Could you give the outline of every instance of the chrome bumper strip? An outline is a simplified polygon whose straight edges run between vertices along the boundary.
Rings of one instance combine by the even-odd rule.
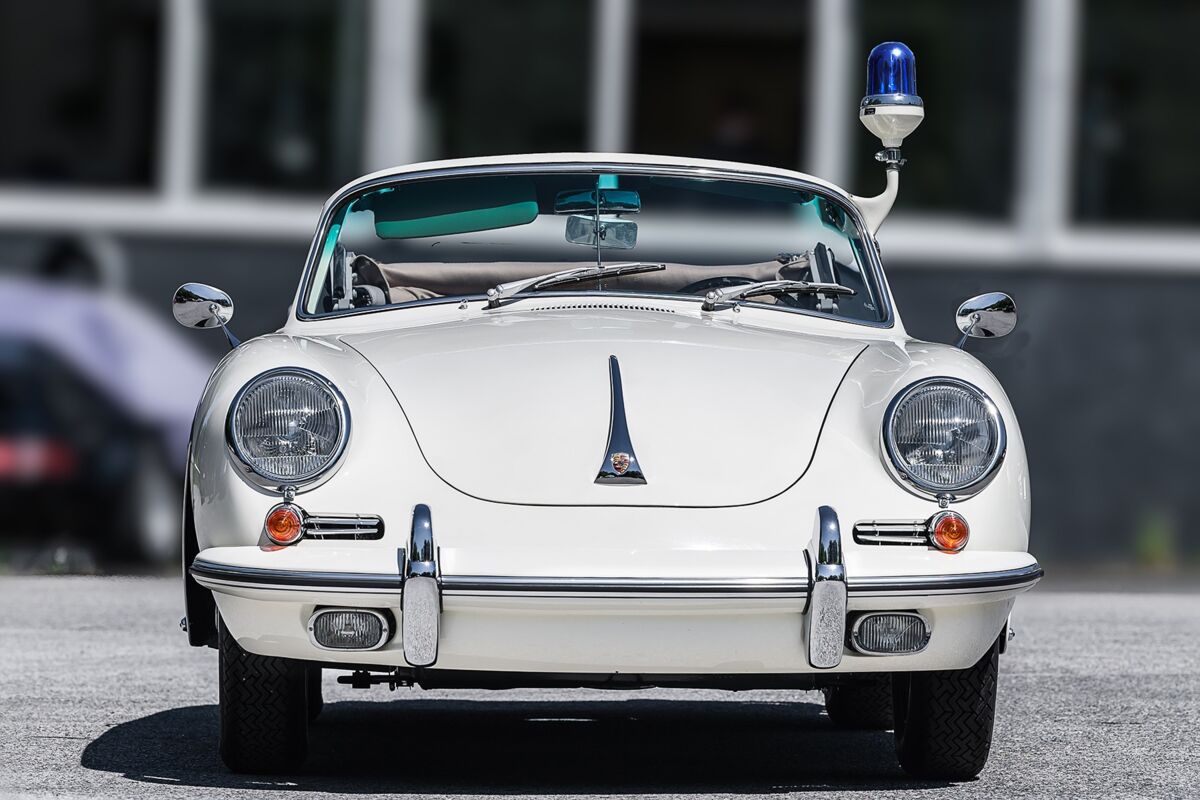
[[[385,593],[393,592],[399,594],[402,587],[402,577],[398,574],[356,573],[291,570],[281,570],[210,563],[197,556],[193,562],[189,572],[196,579],[227,584],[290,588],[366,591]]]
[[[471,576],[444,576],[443,583],[446,593],[458,595],[484,594],[667,594],[724,595],[759,594],[804,598],[808,591],[808,577],[782,578],[697,578],[677,579],[655,578],[583,578],[549,577]]]
[[[928,576],[850,577],[848,587],[852,595],[882,596],[937,595],[964,593],[985,593],[1032,586],[1043,577],[1044,571],[1039,564],[1035,563],[1021,568],[991,572]]]
[[[520,577],[510,576],[443,576],[439,577],[443,595],[460,596],[485,595],[622,595],[646,595],[675,594],[702,596],[756,595],[806,599],[808,592],[808,578],[728,578],[706,579]],[[397,575],[276,570],[213,564],[197,557],[191,568],[191,575],[211,582],[269,587],[393,592],[400,593],[401,583]]]
[[[806,598],[809,591],[809,578],[730,578],[706,579],[525,577],[507,576],[464,576],[442,575],[440,579],[444,595],[531,595],[554,594],[651,595],[674,594],[704,596],[772,596]],[[190,568],[192,576],[213,583],[269,587],[401,594],[402,582],[399,574],[357,573],[281,570],[216,564],[197,557]],[[1017,570],[942,576],[848,577],[847,587],[849,596],[935,595],[1000,591],[1025,587],[1037,582],[1044,575],[1041,566],[1034,564]]]

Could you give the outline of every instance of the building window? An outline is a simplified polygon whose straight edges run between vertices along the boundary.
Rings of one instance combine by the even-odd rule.
[[[983,218],[1009,217],[1012,211],[1021,55],[1020,51],[1021,3],[963,3],[958,0],[931,0],[921,3],[898,3],[887,0],[859,0],[858,11],[859,36],[856,51],[856,81],[864,81],[867,54],[876,43],[897,39],[909,45],[917,56],[918,90],[924,101],[927,115],[921,127],[905,142],[904,155],[912,161],[903,174],[903,185],[897,213],[915,210]],[[870,155],[879,149],[879,142],[855,121],[856,133],[850,155],[857,174],[852,190],[869,195],[882,188],[882,171]]]
[[[206,76],[202,174],[206,186],[328,193],[360,173],[363,138],[365,63],[365,3],[358,0],[211,0],[206,5]]]
[[[642,152],[740,161],[796,169],[806,146],[802,118],[807,110],[809,4],[787,0],[745,0],[735,3],[713,0],[642,0],[636,4],[636,76],[634,83],[633,149]]]
[[[430,26],[425,77],[429,117],[425,134],[435,157],[464,157],[494,154],[586,150],[592,63],[591,52],[595,36],[593,3],[556,0],[511,0],[502,4],[489,0],[438,0],[425,6]]]
[[[108,187],[150,187],[155,180],[159,115],[162,9],[156,0],[56,0],[50,3],[0,0],[0,119],[4,119],[0,150],[0,182],[24,184]]]
[[[1081,7],[1081,60],[1074,171],[1075,217],[1083,222],[1178,223],[1195,225],[1200,215],[1200,199],[1195,190],[1200,177],[1195,150],[1197,108],[1191,81],[1197,67],[1193,47],[1200,22],[1200,6],[1180,2],[1168,5],[1091,0]]]

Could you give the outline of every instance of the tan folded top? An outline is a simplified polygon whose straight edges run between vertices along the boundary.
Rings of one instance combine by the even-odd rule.
[[[587,261],[554,264],[522,262],[455,263],[431,262],[381,263],[359,254],[352,265],[359,282],[375,285],[388,294],[392,303],[447,295],[480,294],[498,284],[536,276],[553,270],[589,266],[595,262]],[[767,262],[714,267],[667,263],[667,270],[605,279],[605,288],[671,293],[697,282],[727,275],[753,281],[783,279],[803,279],[808,277],[807,262],[802,260],[784,267],[777,260]]]

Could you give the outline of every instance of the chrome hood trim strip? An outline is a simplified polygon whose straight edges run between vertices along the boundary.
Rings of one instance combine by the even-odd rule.
[[[643,471],[634,451],[628,429],[624,403],[622,382],[619,363],[615,355],[609,355],[610,386],[611,391],[610,404],[610,418],[609,433],[606,453],[594,483],[608,485],[641,485],[647,483]]]

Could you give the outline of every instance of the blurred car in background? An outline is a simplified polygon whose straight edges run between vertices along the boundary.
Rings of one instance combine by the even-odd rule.
[[[105,562],[165,562],[177,555],[183,462],[190,421],[212,362],[119,290],[105,285],[104,270],[88,271],[89,248],[57,244],[34,276],[0,278],[0,302],[7,311],[0,319],[0,499],[6,514],[0,548],[40,562],[47,548],[76,548]]]

